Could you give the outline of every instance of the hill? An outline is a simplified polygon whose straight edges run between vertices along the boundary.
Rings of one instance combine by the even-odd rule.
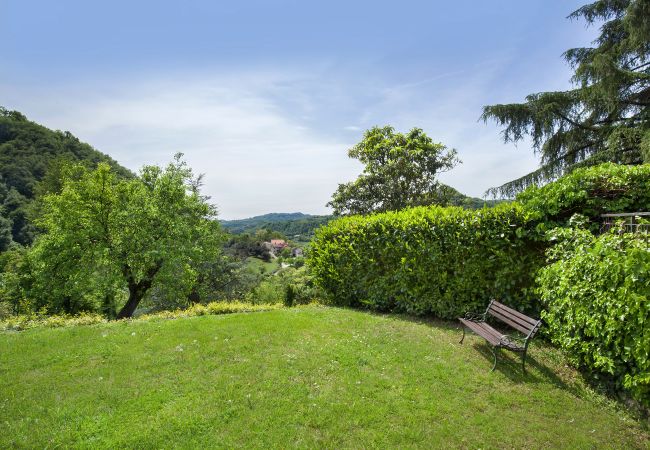
[[[302,236],[312,236],[315,229],[331,220],[333,216],[324,216],[310,215],[297,212],[295,213],[272,213],[239,220],[225,220],[221,221],[224,228],[231,233],[236,234],[248,233],[253,234],[258,230],[266,230],[279,232],[286,236],[291,237],[299,235]]]
[[[226,230],[234,234],[240,234],[247,233],[252,234],[261,229],[278,232],[290,238],[298,236],[302,239],[309,240],[313,235],[315,229],[327,223],[335,217],[331,215],[310,215],[297,212],[295,213],[272,213],[239,220],[222,220],[221,223]],[[446,193],[447,200],[449,205],[462,207],[468,209],[479,209],[485,207],[492,207],[504,200],[485,200],[467,196],[448,186],[443,185]]]
[[[118,175],[126,177],[134,176],[131,172],[106,155],[96,150],[88,144],[84,143],[67,131],[54,131],[27,119],[23,114],[0,107],[0,206],[0,251],[5,250],[11,240],[26,245],[32,242],[35,231],[28,218],[31,205],[39,190],[39,185],[49,174],[56,177],[55,173],[66,162],[81,162],[91,167],[100,162],[107,162]],[[50,185],[55,184],[57,180],[50,180]],[[41,185],[41,189],[48,189]]]
[[[529,374],[523,377],[516,356],[506,353],[495,373],[489,371],[492,355],[480,338],[469,336],[459,345],[460,331],[450,324],[343,309],[310,306],[266,312],[103,324],[54,329],[44,328],[0,334],[0,448],[234,448],[647,448],[648,432],[602,396],[589,389],[557,350],[537,340],[531,345]]]

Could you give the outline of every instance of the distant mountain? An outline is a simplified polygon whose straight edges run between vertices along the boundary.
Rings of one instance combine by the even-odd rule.
[[[272,213],[239,220],[221,220],[222,226],[229,232],[233,234],[241,234],[246,233],[253,234],[259,230],[276,231],[290,238],[300,237],[308,240],[314,233],[315,229],[331,221],[335,217],[331,215],[320,216],[297,213]],[[504,200],[485,200],[466,196],[449,186],[445,186],[447,193],[447,200],[449,205],[458,206],[468,209],[480,209],[486,207],[491,208]]]
[[[23,114],[0,107],[0,251],[6,249],[12,241],[25,245],[31,244],[35,231],[28,218],[31,205],[38,192],[51,191],[57,184],[61,166],[67,162],[80,162],[94,168],[98,162],[107,162],[119,176],[130,177],[135,175],[106,155],[80,140],[68,132],[54,131],[27,119]]]
[[[310,215],[297,212],[295,213],[272,213],[239,220],[222,220],[221,223],[226,230],[234,234],[250,233],[254,233],[258,230],[265,229],[271,231],[276,231],[281,233],[288,237],[301,236],[311,236],[316,228],[326,223],[333,218],[330,216],[322,216]]]

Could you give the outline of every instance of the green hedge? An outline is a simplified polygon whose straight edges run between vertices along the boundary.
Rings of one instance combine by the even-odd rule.
[[[546,309],[543,315],[552,341],[564,349],[573,361],[597,377],[612,379],[616,382],[618,388],[623,387],[646,406],[650,406],[650,248],[648,235],[618,235],[610,233],[596,237],[586,230],[557,229],[552,232],[557,244],[549,250],[550,265],[539,271],[538,279],[542,298]]]
[[[529,236],[527,229],[531,228],[528,215],[520,205],[512,203],[500,205],[494,208],[473,211],[452,207],[421,207],[367,216],[355,216],[338,219],[319,229],[311,245],[308,261],[317,282],[330,296],[334,305],[363,306],[378,310],[396,310],[420,315],[431,314],[440,318],[455,318],[469,310],[483,310],[491,298],[496,298],[520,310],[535,313],[538,307],[533,294],[534,273],[543,260],[534,240]]]
[[[650,164],[634,166],[619,165],[612,163],[607,163],[596,166],[578,169],[554,182],[541,187],[530,187],[516,197],[530,213],[531,217],[538,221],[538,230],[545,231],[560,226],[567,226],[570,218],[577,213],[587,216],[591,221],[591,231],[598,231],[600,224],[600,214],[613,213],[647,211],[650,206]]]

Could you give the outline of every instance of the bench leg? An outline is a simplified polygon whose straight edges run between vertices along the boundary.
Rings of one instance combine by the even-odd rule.
[[[459,344],[462,344],[464,340],[465,336],[465,326],[462,326],[463,332],[463,334],[461,340],[460,339]]]
[[[525,364],[527,352],[525,350],[522,354],[522,370],[525,375],[526,373]]]
[[[498,352],[500,347],[497,347],[495,346],[491,348],[494,356],[494,362],[491,372],[495,370],[497,364],[498,358]]]

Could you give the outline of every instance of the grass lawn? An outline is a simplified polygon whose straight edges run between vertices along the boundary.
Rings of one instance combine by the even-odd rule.
[[[502,364],[491,374],[491,354],[480,338],[471,335],[459,346],[460,331],[450,324],[432,323],[335,308],[306,307],[266,312],[36,330],[0,334],[0,448],[23,447],[188,447],[295,447],[363,448],[372,447],[517,448],[648,448],[648,432],[606,400],[586,389],[574,371],[567,368],[558,352],[536,341],[532,344],[528,377],[521,375],[516,357],[506,352]]]
[[[270,274],[280,269],[280,265],[276,259],[266,262],[258,258],[253,257],[249,257],[245,259],[246,268],[253,273],[257,274],[261,273],[259,269],[263,269],[262,273],[266,274]]]

